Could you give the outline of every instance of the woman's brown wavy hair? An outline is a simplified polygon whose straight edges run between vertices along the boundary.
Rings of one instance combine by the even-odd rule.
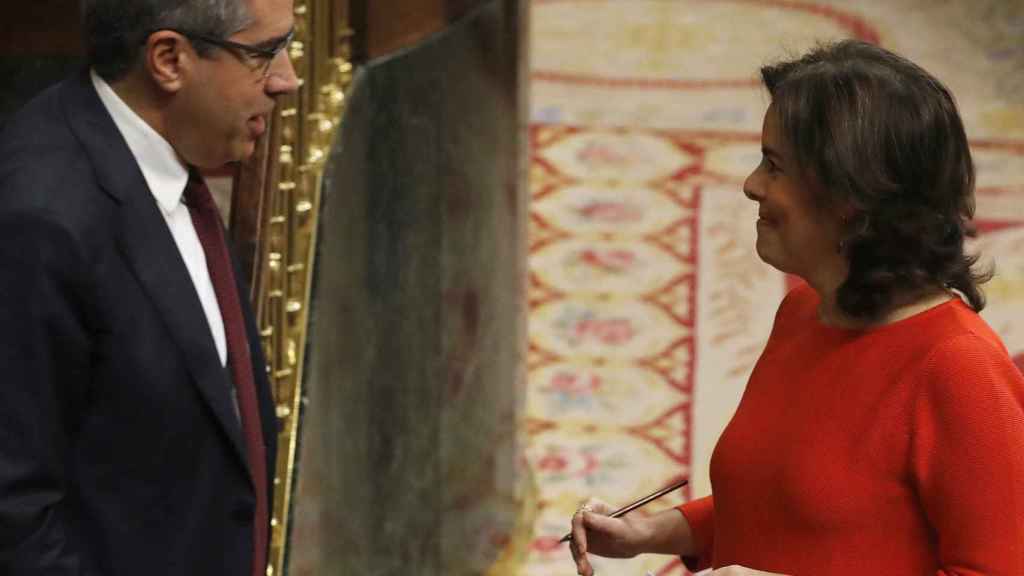
[[[944,85],[916,64],[876,46],[853,39],[819,46],[798,59],[773,64],[760,69],[763,82],[769,92],[784,136],[802,172],[819,184],[821,207],[850,213],[841,250],[849,262],[849,275],[838,290],[837,303],[841,310],[852,317],[870,319],[886,313],[898,298],[941,288],[958,290],[973,309],[980,312],[986,302],[979,286],[992,275],[973,270],[978,257],[964,253],[964,237],[973,236],[974,168],[964,128],[952,95]]]

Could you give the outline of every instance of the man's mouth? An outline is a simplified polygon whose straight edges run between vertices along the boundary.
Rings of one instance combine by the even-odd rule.
[[[266,116],[262,115],[258,115],[250,118],[248,124],[251,134],[255,138],[259,138],[266,130],[267,125],[266,122]]]

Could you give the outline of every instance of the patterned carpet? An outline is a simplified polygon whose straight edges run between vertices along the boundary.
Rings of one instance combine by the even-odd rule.
[[[531,477],[533,532],[518,574],[525,576],[574,574],[566,546],[556,544],[579,500],[591,495],[622,504],[685,475],[692,479],[688,489],[649,506],[648,513],[710,491],[706,467],[716,439],[732,413],[786,287],[784,276],[760,262],[753,250],[757,208],[740,193],[741,181],[759,160],[760,123],[768,102],[755,77],[760,64],[800,52],[821,38],[857,37],[877,42],[910,57],[943,79],[958,97],[978,166],[978,221],[983,233],[974,246],[998,267],[984,316],[999,332],[1020,364],[1024,364],[1024,45],[1024,4],[996,1],[859,0],[855,1],[721,0],[534,0],[532,5],[530,335],[525,425],[527,467]],[[676,559],[644,555],[632,560],[595,561],[599,573],[629,576],[686,574]]]

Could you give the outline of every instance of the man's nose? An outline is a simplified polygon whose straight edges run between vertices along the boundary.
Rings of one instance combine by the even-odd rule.
[[[266,92],[271,95],[278,95],[296,92],[300,84],[299,80],[292,62],[286,48],[279,53],[271,64],[266,84]]]

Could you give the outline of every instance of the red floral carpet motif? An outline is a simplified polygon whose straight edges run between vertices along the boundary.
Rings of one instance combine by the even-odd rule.
[[[702,170],[705,148],[697,140],[640,130],[589,130],[564,126],[536,126],[532,131],[532,195],[529,293],[531,336],[529,361],[530,405],[527,411],[533,469],[542,490],[539,534],[532,547],[540,562],[564,563],[565,548],[556,543],[584,488],[611,501],[642,495],[689,473],[698,245],[698,218],[701,183],[716,177]],[[649,568],[666,571],[679,563],[664,558]],[[685,491],[666,500],[679,503]]]

